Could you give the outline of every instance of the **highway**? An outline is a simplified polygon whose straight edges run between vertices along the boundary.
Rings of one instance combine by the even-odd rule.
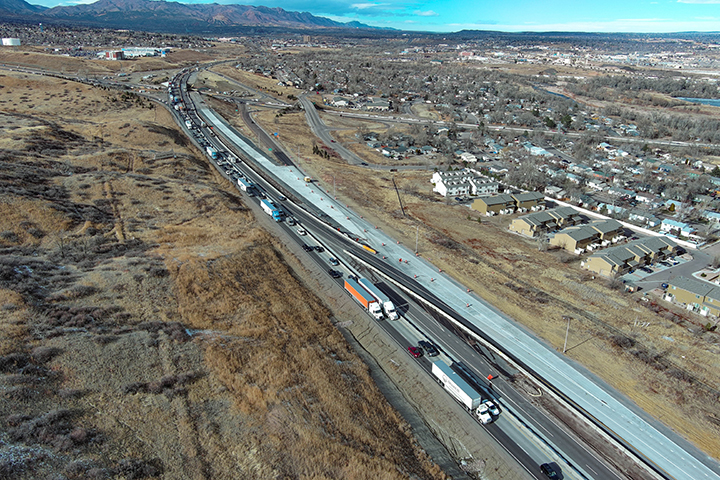
[[[412,253],[358,216],[333,200],[316,185],[302,182],[296,169],[286,166],[280,167],[272,163],[211,111],[205,107],[200,115],[222,133],[224,141],[241,150],[243,157],[259,171],[274,177],[273,183],[281,185],[312,212],[322,212],[316,226],[311,226],[311,217],[301,219],[316,236],[323,229],[333,233],[339,229],[346,237],[350,234],[378,248],[382,245],[383,260],[379,255],[371,255],[355,246],[355,254],[401,285],[413,274],[419,276],[412,288],[424,287],[422,295],[433,299],[461,329],[478,340],[490,340],[526,368],[532,367],[533,374],[574,403],[586,415],[624,444],[652,467],[660,478],[718,479],[718,464],[658,424],[648,422],[648,417],[614,391],[607,391],[607,386],[599,384],[523,330],[451,279],[437,273],[437,269],[423,260],[414,258]],[[563,445],[557,458],[563,469],[566,478],[614,478],[605,471],[599,471],[592,465],[602,468],[602,464],[578,451],[565,463],[563,452],[572,450],[569,445]],[[539,422],[535,434],[548,444],[558,445],[554,438],[550,440],[547,434],[548,422]],[[487,367],[473,357],[458,357],[466,360],[482,379]],[[407,317],[422,327],[426,333],[431,330],[432,322],[420,322],[421,317],[413,313]],[[412,262],[389,264],[384,255],[390,258],[411,258]],[[433,333],[440,345],[452,345],[451,340],[443,342],[437,329]],[[505,390],[502,398],[511,398],[510,394]],[[463,316],[455,311],[463,309]],[[445,299],[440,302],[435,295]],[[409,283],[403,288],[411,288]],[[299,210],[293,214],[301,215]]]
[[[331,229],[300,209],[294,209],[294,216],[331,253],[348,265],[347,272],[359,274],[374,281],[391,297],[402,316],[398,321],[383,321],[379,323],[397,342],[404,349],[422,340],[428,340],[438,346],[448,363],[461,363],[472,371],[479,391],[484,391],[502,406],[503,412],[495,422],[484,427],[496,440],[534,476],[537,470],[537,465],[548,461],[547,450],[556,454],[561,458],[556,462],[564,467],[566,478],[622,479],[593,453],[585,448],[528,400],[526,394],[517,390],[514,378],[519,372],[505,362],[488,351],[483,355],[458,336],[453,329],[439,322],[437,318],[410,297],[390,288],[381,277],[374,277],[371,271],[354,261],[344,252],[352,252],[354,256],[368,258],[368,253],[355,242]],[[380,266],[387,273],[414,289],[420,287],[414,280],[399,272]],[[431,378],[430,361],[426,356],[419,360]],[[494,375],[491,386],[485,379],[489,375]],[[528,442],[528,435],[541,445]]]
[[[380,323],[403,349],[421,339],[428,339],[439,346],[450,363],[465,364],[477,380],[476,384],[487,392],[493,391],[498,404],[502,406],[504,412],[496,422],[484,427],[489,434],[526,468],[528,474],[537,478],[537,465],[552,459],[565,471],[565,478],[598,478],[611,479],[620,478],[605,465],[603,461],[577,443],[575,439],[529,402],[524,394],[516,390],[510,377],[517,372],[503,361],[495,358],[493,363],[458,337],[452,330],[439,324],[436,317],[430,314],[410,298],[388,288],[385,283],[385,290],[396,302],[404,316],[401,321]],[[299,244],[305,243],[322,245],[346,265],[345,274],[353,273],[372,278],[362,266],[355,264],[346,252],[351,251],[358,256],[366,252],[357,242],[350,239],[345,231],[338,232],[336,223],[329,227],[327,215],[312,204],[303,204],[302,208],[285,201],[284,207],[311,235],[298,237],[295,226],[291,228],[283,224],[287,234]],[[272,198],[277,200],[280,194],[260,176],[248,168],[240,168],[244,175],[258,185]],[[481,380],[489,373],[498,376],[491,387]],[[308,253],[321,262],[321,266],[327,270],[326,255]],[[242,150],[242,154],[247,158],[264,154]],[[420,361],[429,373],[431,364],[424,358]],[[200,107],[203,117],[210,122],[209,112]],[[290,192],[294,198],[302,198],[301,192]],[[408,284],[416,283],[400,274]],[[389,270],[385,273],[397,276],[398,272]],[[502,369],[497,368],[497,362],[502,363]],[[244,147],[241,143],[232,148]],[[433,378],[428,372],[428,380]],[[219,149],[224,145],[216,144]],[[594,477],[596,471],[600,477]]]
[[[330,134],[328,128],[319,116],[313,103],[305,96],[301,95],[299,99],[306,115],[306,120],[312,131],[315,135],[327,145],[332,147],[333,150],[340,155],[343,160],[352,165],[359,165],[363,164],[367,165],[364,160],[334,140]]]

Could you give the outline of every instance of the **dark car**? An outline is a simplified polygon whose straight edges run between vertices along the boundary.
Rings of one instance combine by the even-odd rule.
[[[437,356],[439,353],[437,349],[434,345],[429,342],[423,340],[418,342],[418,345],[423,348],[428,355],[429,357]]]
[[[422,356],[423,355],[423,351],[422,349],[418,347],[410,346],[408,349],[409,354],[413,356],[414,358],[418,358]]]
[[[361,162],[361,165],[364,166],[368,166],[368,163],[364,162]]]
[[[302,248],[307,252],[312,252],[314,250],[313,247],[306,244],[303,244]]]
[[[560,477],[551,464],[545,463],[540,466],[540,471],[549,478],[552,479],[559,479]]]
[[[342,273],[336,270],[330,269],[329,268],[328,273],[329,275],[334,278],[338,278],[342,277]]]
[[[314,246],[314,250],[319,253],[324,251],[324,249],[323,247],[318,245],[319,246]]]

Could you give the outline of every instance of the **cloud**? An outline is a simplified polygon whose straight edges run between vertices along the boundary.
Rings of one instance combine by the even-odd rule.
[[[678,0],[678,3],[693,4],[720,4],[720,0]]]
[[[434,16],[439,16],[439,14],[431,10],[425,11],[424,11],[417,10],[413,12],[415,15],[427,17]]]
[[[601,21],[554,23],[521,23],[513,24],[497,23],[491,24],[482,22],[476,23],[451,23],[440,26],[442,31],[455,31],[465,29],[509,31],[514,32],[545,32],[554,31],[577,32],[619,32],[642,33],[667,33],[689,31],[718,31],[718,25],[717,20],[679,20],[656,18],[635,18],[631,19],[618,19],[610,21]]]
[[[390,4],[384,3],[377,4],[375,3],[358,3],[356,4],[351,4],[351,8],[353,8],[361,10],[372,8],[380,7],[384,6],[388,6]]]

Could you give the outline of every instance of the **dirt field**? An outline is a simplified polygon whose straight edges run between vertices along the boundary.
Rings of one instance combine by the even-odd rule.
[[[339,196],[353,208],[403,242],[415,243],[415,225],[420,226],[420,253],[491,303],[529,328],[551,345],[562,349],[568,316],[572,321],[567,354],[623,393],[652,415],[714,457],[720,458],[720,388],[718,334],[705,331],[701,326],[702,320],[682,311],[669,311],[666,305],[640,301],[638,297],[625,294],[611,288],[605,280],[594,278],[580,268],[579,260],[558,251],[538,251],[538,243],[512,234],[506,229],[512,217],[481,217],[466,206],[451,205],[433,193],[428,171],[403,171],[393,174],[400,190],[407,217],[402,216],[389,174],[345,165],[338,160],[302,155],[301,168],[331,189],[334,182]],[[293,138],[314,138],[307,127],[293,126]],[[349,119],[343,118],[341,125],[345,132],[353,132]],[[279,120],[283,131],[289,127],[290,117]],[[310,142],[305,142],[300,151],[306,151]],[[635,327],[636,323],[649,325],[643,328]]]
[[[169,113],[135,97],[53,79],[2,72],[0,100],[0,303],[0,478],[319,478],[444,478],[444,474],[422,453],[405,422],[380,394],[365,365],[330,322],[330,312],[286,262],[296,263],[288,251],[257,225],[238,193],[227,188],[174,125]]]

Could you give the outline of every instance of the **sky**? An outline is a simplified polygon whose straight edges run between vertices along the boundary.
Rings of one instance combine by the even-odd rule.
[[[179,3],[216,3],[279,7],[289,11],[307,12],[341,22],[358,21],[369,25],[415,31],[454,32],[466,29],[506,31],[510,32],[529,31],[616,32],[649,32],[720,31],[720,0],[468,0],[211,0],[184,0]],[[28,0],[28,3],[48,6],[93,3],[94,0]]]

